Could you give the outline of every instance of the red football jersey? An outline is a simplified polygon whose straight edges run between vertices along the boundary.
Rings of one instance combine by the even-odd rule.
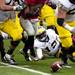
[[[43,4],[49,0],[25,0],[25,3],[29,5],[34,5],[43,3],[41,4]]]
[[[35,8],[31,10],[31,8],[27,9],[29,10],[26,9],[20,12],[20,15],[26,19],[33,19],[38,17],[39,13],[38,7],[36,7],[38,4],[44,4],[44,3],[48,1],[49,0],[24,0],[25,3],[31,7],[31,6]],[[31,14],[31,11],[35,12]],[[40,9],[41,5],[39,7]]]

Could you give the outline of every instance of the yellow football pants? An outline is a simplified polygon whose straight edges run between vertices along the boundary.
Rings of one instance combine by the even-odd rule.
[[[23,30],[21,26],[20,25],[19,20],[16,14],[16,21],[10,19],[2,23],[0,23],[0,30],[1,30],[7,33],[13,40],[14,41],[16,41],[22,38],[22,34]]]

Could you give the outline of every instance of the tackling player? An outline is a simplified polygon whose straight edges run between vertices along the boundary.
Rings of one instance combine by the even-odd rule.
[[[71,33],[69,31],[58,25],[57,24],[57,20],[55,16],[55,13],[53,9],[47,5],[44,5],[44,6],[41,11],[41,17],[45,22],[46,20],[47,26],[48,29],[51,25],[55,25],[56,27],[61,40],[62,46],[63,47],[67,49],[67,48],[71,47],[70,50],[72,48],[73,43],[72,42]],[[71,50],[72,52],[68,52],[72,54],[73,51],[73,49]],[[48,10],[48,11],[47,12],[47,10]],[[50,20],[51,20],[51,21],[50,22]],[[62,49],[63,49],[63,48],[62,47]],[[64,49],[64,51],[65,51],[65,50]],[[66,53],[65,52],[65,54],[66,54]]]
[[[29,60],[29,56],[28,56],[27,52],[30,48],[31,55],[34,57],[35,57],[34,46],[33,48],[34,42],[34,37],[36,34],[37,28],[37,24],[38,18],[37,20],[39,13],[39,12],[41,8],[46,1],[47,0],[24,0],[24,2],[26,5],[26,6],[19,14],[21,24],[23,28],[26,32],[28,36],[28,38],[25,42],[25,45],[23,50],[25,54],[25,59]]]
[[[57,17],[57,21],[58,25],[62,26],[68,30],[73,33],[75,33],[75,27],[71,27],[74,26],[75,26],[75,0],[57,0],[59,1],[57,6],[56,13]],[[65,65],[67,62],[67,55],[65,54],[70,54],[72,57],[71,53],[72,54],[74,50],[75,52],[75,47],[73,46],[72,39],[70,38],[65,40],[69,41],[68,45],[69,43],[69,48],[70,49],[66,50],[68,48],[64,48],[64,45],[62,49],[63,55],[62,56],[62,60],[64,60]],[[71,34],[68,36],[71,37]],[[63,39],[64,43],[65,43],[65,42]],[[70,57],[70,59],[71,59],[71,58]]]
[[[0,0],[0,30],[6,33],[11,37],[13,41],[16,41],[22,38],[22,35],[20,34],[22,34],[16,26],[15,21],[15,11],[18,10],[22,10],[23,9],[22,6],[18,5],[14,5],[15,3],[14,2],[16,1],[12,0]],[[2,62],[4,60],[5,52],[4,50],[3,39],[2,35],[0,35],[0,47]],[[12,62],[11,64],[13,64]],[[9,61],[10,63],[10,60]]]

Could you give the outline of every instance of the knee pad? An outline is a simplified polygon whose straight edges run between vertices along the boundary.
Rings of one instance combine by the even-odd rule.
[[[64,20],[63,18],[57,18],[57,21],[58,25],[63,26]]]

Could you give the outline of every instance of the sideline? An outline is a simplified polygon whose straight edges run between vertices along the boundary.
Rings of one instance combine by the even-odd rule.
[[[46,73],[39,71],[27,68],[24,68],[19,66],[11,65],[6,63],[0,62],[0,64],[5,65],[11,67],[18,69],[25,70],[30,72],[39,74],[44,75],[51,75],[53,74]]]

